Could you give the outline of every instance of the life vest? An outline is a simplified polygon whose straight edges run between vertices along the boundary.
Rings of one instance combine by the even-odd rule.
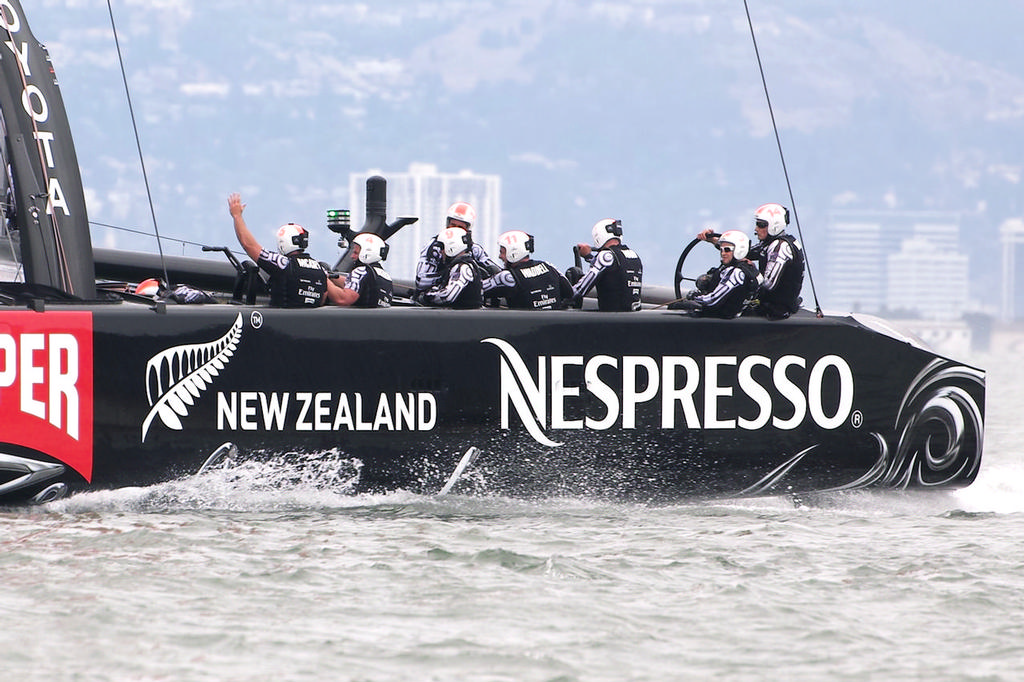
[[[770,290],[762,286],[758,295],[762,312],[770,317],[775,316],[785,317],[799,310],[800,294],[803,284],[805,268],[805,260],[803,252],[792,235],[777,235],[766,240],[762,248],[758,251],[757,258],[760,272],[765,273],[767,265],[771,242],[777,239],[788,242],[794,256],[784,267],[775,288]]]
[[[393,295],[393,281],[390,275],[377,263],[370,265],[360,265],[365,271],[359,287],[359,297],[354,304],[354,307],[366,308],[391,307]]]
[[[599,311],[635,311],[641,309],[642,277],[642,263],[638,255],[626,246],[620,244],[606,247],[601,250],[608,250],[614,255],[615,263],[604,270],[596,283]]]
[[[561,274],[547,262],[531,260],[514,263],[509,263],[507,268],[514,278],[516,283],[514,291],[507,296],[508,306],[513,309],[559,309],[567,307],[561,296]]]
[[[320,263],[306,254],[288,257],[288,266],[283,270],[271,274],[270,281],[271,305],[277,307],[318,307],[322,305],[327,288],[327,274]]]

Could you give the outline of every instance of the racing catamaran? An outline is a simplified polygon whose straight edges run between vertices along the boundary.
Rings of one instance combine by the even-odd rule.
[[[281,457],[326,462],[347,473],[351,492],[458,492],[457,480],[472,468],[476,491],[516,496],[589,495],[642,501],[703,497],[771,495],[874,487],[939,489],[969,485],[979,472],[983,440],[985,372],[939,355],[877,319],[800,313],[783,321],[697,319],[659,306],[673,298],[668,288],[645,288],[645,310],[618,314],[593,311],[438,310],[402,304],[386,310],[266,308],[258,274],[251,263],[118,252],[93,248],[78,164],[60,93],[46,50],[31,34],[19,0],[4,0],[1,95],[6,201],[0,252],[7,255],[0,291],[0,503],[45,502],[77,491],[154,484],[251,459]],[[180,305],[134,295],[130,285],[155,273],[223,295],[222,304]],[[385,180],[376,177],[369,185],[364,229],[388,237],[410,219],[387,223]]]

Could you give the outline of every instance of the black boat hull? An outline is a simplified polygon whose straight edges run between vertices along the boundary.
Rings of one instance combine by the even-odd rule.
[[[984,374],[843,317],[818,319],[806,313],[778,323],[750,317],[727,321],[699,320],[659,309],[624,315],[590,312],[451,311],[416,308],[286,310],[230,305],[148,307],[126,303],[90,306],[50,305],[45,312],[0,310],[0,502],[88,489],[148,485],[196,474],[217,446],[232,441],[247,458],[290,457],[347,466],[352,492],[439,491],[470,446],[482,449],[473,467],[472,491],[515,496],[582,495],[647,501],[810,492],[863,487],[942,488],[968,485],[977,475],[983,446]]]

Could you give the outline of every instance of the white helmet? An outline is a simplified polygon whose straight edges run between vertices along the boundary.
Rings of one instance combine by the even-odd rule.
[[[776,236],[783,233],[786,227],[789,223],[789,210],[783,206],[777,203],[768,203],[759,207],[755,212],[755,225],[763,220],[763,227],[767,227],[769,235]]]
[[[499,252],[504,249],[506,262],[512,263],[517,262],[529,256],[534,250],[534,242],[532,236],[520,230],[514,230],[503,233],[498,238]]]
[[[719,246],[726,244],[732,245],[734,258],[739,259],[744,259],[749,252],[750,242],[749,237],[743,232],[739,230],[729,230],[722,234],[719,238],[718,242]]]
[[[596,248],[600,248],[611,239],[621,237],[622,235],[621,220],[615,219],[603,219],[594,224],[592,231],[592,238],[593,244]]]
[[[360,246],[358,261],[364,264],[369,265],[379,262],[387,258],[389,247],[380,236],[372,233],[361,233],[352,239],[352,243]]]
[[[308,239],[309,233],[300,225],[293,223],[288,223],[280,227],[277,231],[277,238],[278,248],[281,254],[286,255],[298,250],[305,250],[308,246]]]
[[[448,222],[452,219],[460,220],[468,224],[470,229],[475,222],[476,218],[476,212],[470,204],[465,202],[456,202],[449,207],[447,212],[446,227],[451,223]]]
[[[472,243],[466,230],[462,228],[448,228],[441,233],[438,237],[442,244],[446,255],[450,258],[455,256],[470,247]]]

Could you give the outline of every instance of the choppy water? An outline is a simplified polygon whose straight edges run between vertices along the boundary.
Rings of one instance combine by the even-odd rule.
[[[1024,673],[1024,463],[1018,415],[1024,408],[1021,368],[989,372],[985,460],[977,483],[964,491],[924,494],[856,493],[830,496],[799,507],[784,499],[652,507],[580,500],[527,501],[456,496],[441,498],[406,495],[349,497],[301,483],[275,488],[243,487],[215,476],[151,488],[84,494],[40,508],[0,512],[0,575],[3,579],[0,669],[4,679],[142,680],[1019,680]],[[983,357],[974,360],[983,367],[1000,366]]]

